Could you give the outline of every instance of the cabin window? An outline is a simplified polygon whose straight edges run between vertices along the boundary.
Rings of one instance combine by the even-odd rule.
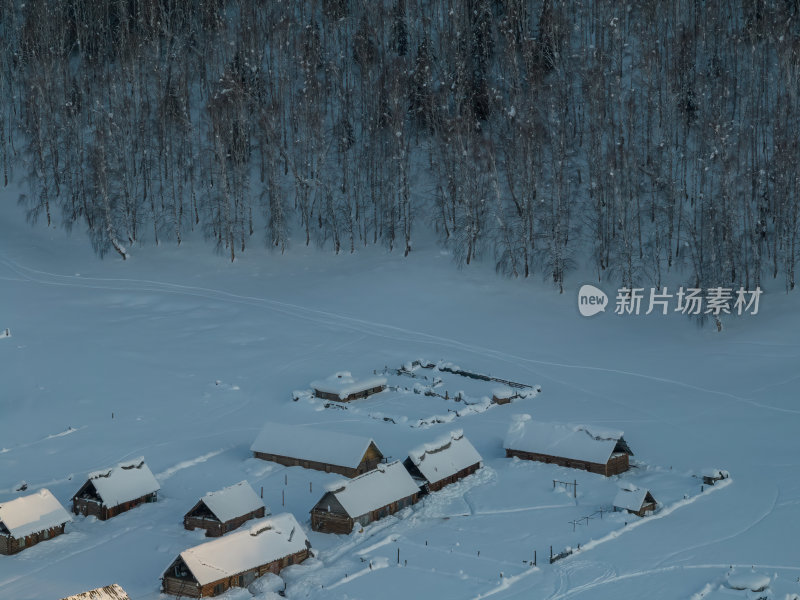
[[[43,540],[47,540],[49,537],[49,530],[43,530],[41,536]]]
[[[26,544],[26,539],[27,538],[23,537],[18,540],[18,544],[19,548],[24,548]]]
[[[221,594],[224,590],[224,584],[220,583],[214,586],[213,594]]]

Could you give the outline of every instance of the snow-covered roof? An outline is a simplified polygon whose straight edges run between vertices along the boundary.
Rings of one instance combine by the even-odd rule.
[[[512,398],[515,394],[514,390],[507,386],[502,386],[500,387],[496,387],[492,389],[492,393],[493,397],[500,399],[507,399]]]
[[[88,477],[94,486],[99,496],[107,507],[113,507],[160,490],[160,486],[142,457],[136,459],[120,463],[115,467],[90,473]]]
[[[649,490],[642,488],[638,488],[634,486],[630,486],[619,490],[613,501],[613,506],[617,508],[638,511],[641,509]]]
[[[247,481],[242,481],[236,484],[214,492],[209,492],[202,498],[203,502],[214,515],[223,523],[264,507],[264,503],[255,492]]]
[[[61,600],[130,600],[130,599],[126,592],[117,584],[113,584],[108,586],[103,587],[81,593],[64,598]]]
[[[517,415],[509,428],[504,444],[505,448],[602,464],[606,463],[615,451],[619,441],[624,443],[622,431],[602,429],[594,426],[551,423],[533,421],[529,415]]]
[[[729,477],[728,471],[722,469],[712,468],[708,468],[703,470],[702,475],[708,477],[716,479],[723,479]]]
[[[359,465],[369,446],[374,441],[370,438],[348,435],[315,428],[267,422],[264,426],[251,447],[252,451],[354,468]]]
[[[342,481],[328,486],[328,491],[333,494],[338,501],[351,517],[355,518],[419,492],[419,488],[400,461],[387,464],[380,464],[373,470],[352,479]]]
[[[432,443],[426,444],[419,448],[413,450],[409,453],[409,457],[429,483],[434,483],[450,476],[481,461],[481,456],[463,434],[462,430],[456,430]]]
[[[379,376],[373,376],[361,379],[355,379],[349,371],[341,371],[323,380],[314,381],[310,384],[313,389],[320,392],[337,395],[339,398],[344,399],[353,394],[377,387],[385,386],[387,383],[387,378]]]
[[[72,520],[70,515],[48,489],[42,489],[35,493],[6,502],[0,504],[0,521],[14,538],[21,538],[31,534],[59,526]]]
[[[254,522],[249,528],[188,549],[179,555],[199,583],[203,585],[238,574],[298,552],[307,548],[307,537],[293,515],[289,513],[283,513],[272,517]]]

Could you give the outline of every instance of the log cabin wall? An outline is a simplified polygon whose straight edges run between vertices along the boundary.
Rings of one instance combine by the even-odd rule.
[[[64,533],[65,525],[62,525],[37,532],[21,538],[15,538],[9,535],[4,535],[0,536],[0,554],[7,555],[15,554],[27,548],[35,545],[41,542],[55,537]]]
[[[353,478],[360,474],[358,468],[354,468],[337,465],[282,456],[273,454],[254,451],[254,457],[273,462],[286,466],[298,466],[320,471],[339,474],[349,478]]]
[[[628,454],[621,454],[612,456],[606,464],[596,463],[555,456],[510,449],[506,449],[506,456],[510,458],[515,457],[526,460],[541,462],[549,464],[556,464],[560,466],[582,470],[606,476],[610,476],[619,474],[628,470],[629,466]]]
[[[467,476],[476,472],[481,464],[477,463],[455,473],[448,477],[428,485],[428,489],[432,492],[440,490],[446,486],[455,482]]]

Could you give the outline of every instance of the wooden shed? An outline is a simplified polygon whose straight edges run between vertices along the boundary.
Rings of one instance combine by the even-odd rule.
[[[287,466],[297,466],[353,477],[374,469],[383,460],[383,455],[372,439],[337,433],[322,429],[273,423],[266,423],[251,447],[255,457]]]
[[[709,485],[713,486],[717,481],[721,481],[730,477],[728,471],[719,469],[709,469],[704,472],[702,476],[703,481],[704,485]]]
[[[378,465],[376,469],[353,479],[329,486],[328,490],[311,510],[311,525],[313,530],[318,532],[349,534],[357,523],[363,526],[416,503],[419,497],[419,487],[399,460],[392,463]]]
[[[439,491],[443,487],[475,472],[480,468],[482,459],[479,454],[463,434],[462,430],[457,430],[444,437],[432,443],[411,451],[405,460],[404,465],[412,477],[422,482],[423,492]]]
[[[9,555],[19,552],[42,541],[55,537],[64,533],[65,524],[72,520],[71,516],[52,494],[48,489],[42,489],[35,493],[6,502],[0,503],[0,554]]]
[[[613,502],[614,510],[624,510],[628,512],[639,516],[644,517],[646,513],[655,511],[657,503],[650,491],[646,489],[629,486],[619,490]]]
[[[381,376],[375,376],[359,379],[354,378],[350,372],[344,371],[335,374],[323,380],[310,382],[315,396],[322,399],[340,402],[346,402],[367,397],[380,392],[386,389],[387,379]]]
[[[117,584],[110,585],[63,598],[61,600],[131,600],[122,587]]]
[[[106,520],[144,503],[156,502],[159,485],[142,457],[134,460],[123,462],[115,467],[90,473],[85,483],[72,498],[73,513],[86,516],[92,515],[101,520]]]
[[[503,386],[492,389],[492,402],[501,405],[510,403],[514,400],[522,397],[519,393],[506,386]]]
[[[533,421],[529,415],[517,415],[510,427],[504,442],[506,456],[560,465],[565,467],[578,469],[607,476],[617,475],[629,469],[629,456],[634,455],[624,440],[622,431],[612,431],[585,425],[571,425]]]
[[[185,550],[170,565],[162,577],[162,591],[176,596],[197,598],[216,596],[233,587],[247,587],[257,578],[269,572],[277,574],[286,566],[303,562],[309,556],[310,544],[304,532],[292,514],[285,513],[254,522],[249,528]]]
[[[197,528],[205,529],[207,537],[218,537],[236,529],[249,520],[255,518],[264,518],[266,511],[265,505],[246,480],[217,491],[208,493],[196,503],[194,507],[184,516],[184,527],[189,530]]]

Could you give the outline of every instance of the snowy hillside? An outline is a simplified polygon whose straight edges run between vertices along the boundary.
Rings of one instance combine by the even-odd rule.
[[[204,494],[246,480],[274,514],[293,512],[318,555],[281,573],[288,598],[537,598],[766,598],[783,600],[799,593],[800,407],[796,401],[800,351],[797,295],[764,294],[759,314],[729,321],[721,334],[679,316],[578,315],[575,285],[560,296],[549,285],[496,279],[487,265],[458,271],[435,245],[421,243],[407,258],[376,247],[343,257],[299,246],[283,258],[253,251],[234,261],[194,249],[190,239],[179,248],[139,248],[124,262],[115,256],[99,262],[82,239],[67,239],[59,229],[28,228],[11,192],[0,190],[0,330],[14,332],[0,343],[0,504],[47,487],[65,507],[91,472],[143,456],[161,487],[157,499],[107,521],[75,515],[65,534],[0,560],[0,599],[45,600],[117,583],[135,600],[161,599],[159,578],[178,554],[205,541],[204,532],[184,530],[182,517]],[[373,438],[387,460],[405,459],[409,452],[460,428],[483,458],[483,469],[404,510],[345,536],[311,532],[308,512],[338,475],[252,459],[250,447],[266,420]],[[634,469],[610,478],[560,466],[505,458],[503,440],[515,415],[524,413],[541,422],[584,424],[624,432]],[[396,372],[416,359],[445,363],[542,390],[501,406],[487,402],[499,382],[461,381],[444,372],[445,398],[424,393],[441,389]],[[389,390],[337,408],[309,396],[310,383],[341,371],[388,377]],[[644,518],[610,510],[621,486],[649,489],[659,504],[655,513]],[[224,596],[227,600],[271,599],[284,584],[270,576]],[[731,477],[709,488],[700,477],[711,468],[727,470]],[[550,546],[555,554],[572,548],[573,554],[549,564]]]

